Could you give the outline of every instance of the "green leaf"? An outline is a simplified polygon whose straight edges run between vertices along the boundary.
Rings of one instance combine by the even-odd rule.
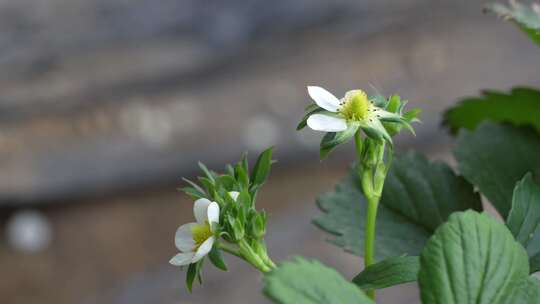
[[[540,173],[540,135],[531,128],[518,127],[489,123],[482,123],[475,131],[471,132],[464,130],[458,135],[457,146],[454,150],[454,154],[458,162],[459,170],[463,176],[478,188],[496,208],[504,218],[509,214],[514,186],[527,172]]]
[[[532,273],[540,271],[540,253],[539,253],[535,255],[531,257],[530,256],[529,262],[530,268],[530,272]]]
[[[511,296],[509,298],[512,300],[508,303],[515,304],[538,304],[540,297],[540,280],[533,277],[529,277],[521,282],[520,288],[516,288]]]
[[[487,9],[496,13],[506,19],[514,21],[522,31],[526,33],[534,42],[540,45],[540,6],[534,7],[534,4],[528,6],[521,4],[516,1],[511,1],[511,5],[507,6],[497,3],[487,6]]]
[[[251,178],[253,184],[258,186],[263,184],[269,176],[270,168],[272,163],[272,159],[273,147],[270,147],[262,152],[259,156],[254,167]]]
[[[494,91],[483,91],[481,97],[477,97],[467,98],[461,101],[455,106],[445,112],[443,124],[449,128],[452,133],[456,133],[459,129],[464,128],[470,130],[474,130],[478,125],[484,121],[507,122],[517,125],[532,125],[540,132],[540,91],[527,88],[515,88],[509,93]]]
[[[228,270],[227,266],[224,260],[221,251],[216,247],[218,246],[213,246],[212,250],[209,252],[208,256],[213,265],[220,269],[224,271]]]
[[[265,275],[264,280],[264,294],[275,303],[286,304],[342,304],[346,303],[369,304],[375,304],[362,291],[353,284],[344,279],[338,272],[331,268],[329,268],[314,260],[306,260],[302,258],[295,258],[295,261],[281,263],[278,267]]]
[[[473,191],[473,187],[461,177],[457,176],[447,165],[437,162],[433,163],[428,161],[421,155],[414,153],[409,153],[404,156],[396,158],[386,180],[378,213],[376,236],[376,257],[382,258],[400,255],[419,255],[426,241],[438,226],[444,222],[452,212],[470,209],[481,210],[481,204],[479,195]],[[359,181],[356,173],[352,172],[345,180],[338,184],[334,192],[327,193],[319,197],[318,204],[324,214],[313,222],[322,229],[336,235],[333,243],[357,255],[363,255],[364,221],[366,210],[366,204],[359,186]]]
[[[417,276],[420,266],[419,258],[416,256],[403,256],[399,257],[391,257],[375,264],[369,266],[354,278],[353,281],[356,285],[365,290],[380,289],[417,280]]]
[[[420,259],[420,270],[418,277],[421,293],[422,303],[467,304],[490,304],[515,303],[516,298],[524,298],[521,285],[529,279],[529,271],[528,258],[525,250],[513,237],[509,230],[502,224],[485,214],[481,214],[473,211],[467,211],[452,214],[447,223],[441,225],[427,243]],[[539,303],[528,301],[522,303]]]
[[[522,180],[518,182],[513,192],[512,207],[509,213],[507,221],[507,225],[512,233],[519,242],[526,248],[534,233],[537,229],[540,222],[540,186],[533,181],[531,174],[526,174]]]
[[[349,124],[348,128],[344,131],[340,132],[329,132],[325,134],[321,141],[320,146],[320,158],[323,159],[336,147],[339,145],[349,141],[355,134],[359,127],[357,124]]]
[[[534,182],[531,174],[526,174],[524,178],[518,182],[513,192],[512,205],[507,221],[507,225],[514,236],[527,250],[530,258],[531,273],[540,270],[540,239],[538,236],[540,233],[540,185]]]

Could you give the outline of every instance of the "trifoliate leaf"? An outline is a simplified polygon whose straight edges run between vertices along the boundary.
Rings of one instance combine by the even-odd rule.
[[[481,204],[479,195],[473,191],[473,187],[462,178],[456,175],[447,165],[437,162],[433,163],[428,161],[421,155],[414,153],[410,153],[395,160],[390,170],[386,180],[378,213],[376,233],[376,257],[381,258],[403,255],[419,255],[426,241],[438,226],[444,222],[452,212],[470,209],[481,210]],[[359,180],[355,171],[336,186],[336,190],[319,197],[317,202],[324,214],[313,222],[322,229],[337,236],[331,242],[357,255],[363,255],[364,226],[366,211],[366,203],[359,185]]]
[[[402,256],[398,257],[391,257],[375,264],[369,266],[365,269],[353,279],[353,283],[365,290],[380,289],[417,280],[417,276],[420,266],[419,258],[416,256]]]
[[[427,243],[420,259],[420,270],[418,277],[423,303],[443,304],[491,304],[538,303],[538,298],[534,299],[523,294],[523,286],[529,279],[529,271],[528,258],[525,250],[513,237],[509,230],[502,224],[485,214],[481,214],[473,211],[467,211],[452,214],[447,223],[441,225]],[[535,289],[539,286],[528,286]]]
[[[534,89],[524,88],[515,88],[509,93],[494,91],[483,91],[482,97],[477,97],[467,98],[461,101],[455,106],[445,112],[443,124],[450,129],[451,133],[456,133],[459,129],[464,128],[469,130],[473,130],[481,123],[485,121],[506,122],[516,125],[529,125],[534,126],[540,133],[540,91]]]
[[[511,207],[513,190],[517,182],[528,172],[532,172],[535,177],[540,173],[540,135],[531,128],[489,123],[484,123],[472,132],[464,130],[458,135],[457,146],[453,151],[458,163],[459,170],[468,181],[477,186],[504,218],[506,218]]]
[[[540,4],[533,4],[529,6],[521,4],[516,1],[510,1],[511,5],[507,6],[497,3],[487,6],[487,9],[492,11],[504,18],[515,22],[521,30],[527,34],[534,42],[540,45]]]
[[[342,304],[346,303],[369,304],[375,304],[357,286],[349,282],[345,279],[334,269],[327,267],[316,261],[297,258],[294,261],[282,263],[275,269],[265,275],[264,280],[264,294],[275,303],[286,304]]]

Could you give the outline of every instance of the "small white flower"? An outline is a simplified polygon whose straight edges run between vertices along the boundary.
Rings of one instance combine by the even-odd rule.
[[[361,90],[356,90],[348,91],[342,99],[339,99],[323,88],[315,86],[308,86],[308,92],[310,96],[320,108],[326,110],[310,115],[307,121],[307,125],[312,129],[317,131],[332,132],[341,132],[346,130],[351,127],[363,129],[367,134],[374,134],[380,138],[384,138],[390,141],[390,137],[381,122],[383,121],[402,122],[402,117],[398,114],[389,112],[377,106],[371,101],[367,97],[366,93]]]
[[[220,209],[218,204],[205,198],[201,198],[194,202],[194,214],[196,222],[182,225],[177,229],[175,237],[175,245],[181,252],[175,256],[170,260],[170,264],[177,266],[182,266],[197,262],[209,253],[214,245],[215,239],[214,233],[215,231],[215,226],[219,223]]]
[[[239,192],[235,191],[232,191],[228,192],[228,193],[233,200],[236,201],[240,194]]]

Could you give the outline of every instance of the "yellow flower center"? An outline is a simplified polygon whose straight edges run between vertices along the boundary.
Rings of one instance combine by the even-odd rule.
[[[195,243],[197,248],[205,241],[212,236],[212,232],[209,224],[207,222],[204,224],[199,224],[193,225],[191,229],[192,235],[192,237]]]
[[[369,103],[366,93],[361,90],[354,90],[346,93],[345,97],[342,99],[341,106],[339,112],[346,120],[351,121],[360,121],[366,118],[368,113]]]

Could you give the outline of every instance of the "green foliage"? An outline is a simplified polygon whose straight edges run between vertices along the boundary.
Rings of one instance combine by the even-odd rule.
[[[509,122],[518,125],[532,125],[540,132],[540,91],[534,89],[524,88],[514,88],[510,93],[506,93],[494,91],[483,91],[483,96],[479,97],[467,98],[461,101],[455,106],[445,112],[443,124],[449,128],[452,133],[456,133],[459,129],[464,128],[469,130],[473,130],[481,123],[487,120],[497,122]]]
[[[196,263],[192,264],[189,265],[186,274],[186,286],[189,292],[191,293],[192,291],[193,283],[196,277],[197,278],[198,278],[199,283],[202,284],[202,277],[200,273],[203,263],[204,259]]]
[[[264,280],[264,292],[266,296],[273,300],[274,303],[287,304],[342,304],[347,303],[370,304],[374,304],[360,289],[345,279],[335,270],[327,267],[316,261],[297,258],[292,262],[285,262],[281,264],[275,269],[265,275]]]
[[[251,175],[252,184],[252,188],[257,188],[264,184],[268,177],[270,172],[270,168],[272,164],[272,159],[273,147],[270,147],[262,152],[259,156],[254,167],[253,171]],[[246,165],[247,167],[247,162]]]
[[[354,278],[353,281],[357,286],[365,290],[380,289],[417,280],[417,276],[420,266],[419,258],[415,256],[402,256],[398,257],[391,257],[375,264],[369,266]]]
[[[457,141],[457,146],[454,150],[454,154],[458,162],[459,170],[467,180],[479,188],[505,219],[510,211],[514,186],[526,173],[531,172],[536,176],[540,171],[540,135],[531,128],[516,127],[509,125],[505,125],[489,123],[484,123],[472,132],[466,131],[460,132]]]
[[[397,122],[383,122],[383,125],[391,137],[399,133],[404,126],[415,135],[414,129],[409,125],[413,122],[419,122],[418,117],[422,110],[416,108],[403,113],[404,108],[408,102],[405,100],[401,100],[401,97],[398,95],[393,95],[389,97],[388,102],[384,106],[386,111],[397,114],[403,118]],[[377,100],[386,100],[381,95]]]
[[[326,112],[330,115],[332,113],[327,111],[315,104],[311,104],[305,108],[305,113],[301,120],[297,126],[296,130],[299,131],[303,129],[307,126],[307,119],[313,114],[319,113]]]
[[[514,21],[520,29],[524,32],[536,43],[540,45],[540,6],[534,4],[530,6],[528,6],[521,4],[516,1],[512,1],[510,6],[501,5],[497,3],[487,6],[487,9],[496,13],[506,19]]]
[[[215,244],[214,246],[208,255],[209,259],[215,267],[224,271],[228,270],[227,266],[224,260],[221,252]]]
[[[215,225],[213,233],[218,240],[207,256],[213,265],[222,270],[226,271],[227,267],[222,255],[218,242],[224,242],[229,253],[239,256],[261,270],[268,270],[272,262],[267,256],[263,238],[266,232],[266,212],[255,209],[255,197],[258,190],[267,180],[272,162],[272,147],[262,152],[259,156],[250,176],[249,165],[245,153],[239,162],[234,165],[227,165],[224,173],[218,173],[210,170],[204,164],[198,163],[204,175],[198,178],[200,185],[192,181],[184,179],[188,185],[181,189],[194,199],[205,198],[218,204],[220,208],[220,217],[219,224]],[[202,265],[203,258],[200,262],[189,265],[186,275],[186,286],[191,290],[195,277],[201,279],[200,272]],[[243,245],[239,246],[241,241]]]
[[[510,230],[518,242],[519,241],[526,249],[538,226],[540,223],[540,186],[533,181],[531,174],[527,174],[522,180],[517,183],[513,193],[512,206],[507,219],[507,225]]]
[[[535,255],[531,257],[530,256],[529,262],[530,268],[530,272],[532,273],[540,271],[540,253],[539,253]]]
[[[430,239],[422,253],[420,261],[421,265],[418,277],[423,303],[466,304],[480,304],[524,303],[537,303],[538,298],[533,298],[523,292],[522,284],[529,284],[529,268],[527,254],[523,248],[513,237],[505,226],[486,215],[471,211],[452,214],[447,222],[441,226]],[[533,291],[525,290],[538,294],[538,290]]]
[[[346,130],[341,132],[329,132],[325,134],[321,141],[320,146],[320,158],[323,159],[336,147],[341,144],[348,142],[354,136],[356,132],[359,128],[359,125],[355,124],[350,124]]]
[[[396,159],[388,175],[379,207],[377,223],[377,232],[376,253],[379,258],[384,258],[406,254],[411,255],[419,255],[426,241],[434,231],[436,227],[444,222],[452,212],[470,209],[481,210],[480,198],[473,190],[472,186],[462,178],[455,175],[446,164],[429,162],[422,156],[414,153],[410,153]],[[363,251],[363,244],[366,204],[359,186],[359,181],[356,173],[351,173],[347,178],[337,185],[335,191],[321,196],[318,200],[318,204],[324,214],[313,222],[322,229],[335,235],[333,243],[357,255],[361,255]]]

